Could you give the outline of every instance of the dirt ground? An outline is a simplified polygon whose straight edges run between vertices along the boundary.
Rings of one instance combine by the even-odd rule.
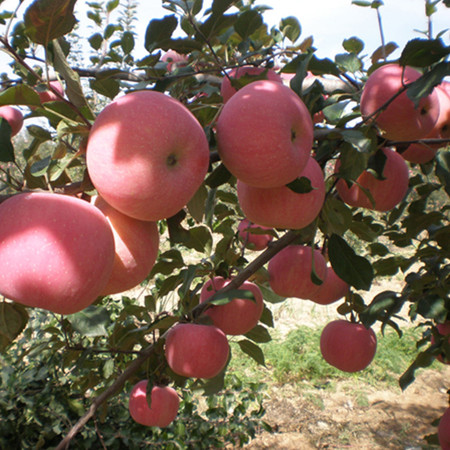
[[[353,385],[351,380],[340,382],[334,391],[325,390],[311,386],[311,389],[289,385],[271,388],[265,403],[266,413],[264,420],[272,426],[275,431],[273,434],[263,431],[244,448],[249,449],[293,449],[298,450],[321,449],[346,449],[365,450],[404,449],[413,450],[439,448],[428,444],[422,437],[436,432],[436,428],[430,424],[440,416],[448,405],[448,396],[445,392],[449,389],[450,366],[443,366],[441,370],[420,370],[416,379],[403,393],[399,387],[394,387],[384,391],[369,385]],[[300,324],[315,326],[325,323],[338,316],[334,306],[321,307],[308,302],[294,299],[273,308],[277,331],[287,332]],[[371,296],[385,289],[385,285],[374,286]],[[396,284],[401,282],[392,280]]]

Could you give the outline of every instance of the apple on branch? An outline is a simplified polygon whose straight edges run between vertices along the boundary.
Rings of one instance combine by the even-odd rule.
[[[22,112],[18,109],[8,105],[0,106],[0,117],[7,121],[11,129],[11,137],[15,136],[21,129],[23,125],[23,116]]]
[[[240,222],[238,226],[238,236],[240,240],[246,248],[257,251],[265,249],[268,245],[273,239],[272,234],[263,234],[261,230],[273,230],[273,228],[260,225],[253,223],[245,217]],[[260,231],[260,233],[255,231]]]

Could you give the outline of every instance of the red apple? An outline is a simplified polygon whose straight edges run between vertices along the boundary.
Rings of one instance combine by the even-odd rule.
[[[147,400],[146,392],[148,380],[142,380],[135,385],[130,393],[129,402],[129,411],[132,418],[138,423],[142,425],[148,426],[167,427],[175,418],[178,412],[180,402],[177,392],[172,388],[168,386],[153,386],[151,392],[151,406],[149,407]]]
[[[448,336],[448,340],[450,344],[450,321],[446,321],[445,323],[441,324],[437,324],[436,327],[439,334],[445,337]],[[444,355],[442,354],[437,356],[437,359],[441,362],[446,364],[450,364],[450,356],[448,356],[448,360],[444,360]],[[432,336],[431,343],[434,344],[435,342],[434,336]]]
[[[234,176],[249,185],[265,188],[282,186],[294,180],[306,165],[311,153],[313,138],[313,126],[310,113],[300,98],[289,88],[275,81],[262,80],[250,83],[241,89],[224,105],[217,122],[217,135],[218,151],[223,163]]]
[[[297,193],[285,186],[270,188],[260,188],[251,186],[239,180],[237,183],[237,189],[239,204],[245,216],[253,222],[272,228],[295,229],[301,229],[312,223],[319,213],[322,207],[325,197],[325,185],[323,173],[319,165],[315,159],[310,157],[306,166],[302,171],[297,174],[298,177],[305,177],[309,179],[313,188],[310,192],[304,193]]]
[[[265,234],[255,233],[251,230],[272,230],[272,228],[259,225],[251,222],[246,218],[239,223],[238,228],[238,234],[239,238],[243,243],[245,247],[256,251],[265,249],[274,237],[270,234]]]
[[[441,447],[441,450],[450,450],[450,407],[445,410],[445,411],[440,420],[438,427],[438,435],[439,443]]]
[[[10,126],[11,130],[11,137],[16,135],[21,129],[23,125],[23,116],[22,112],[18,109],[8,105],[0,107],[0,117],[6,120]]]
[[[421,99],[417,109],[404,91],[399,95],[382,111],[373,118],[386,139],[405,141],[424,138],[432,129],[436,122],[439,114],[439,101],[436,93],[434,90],[430,95]],[[370,74],[364,87],[360,102],[360,107],[363,118],[367,118],[373,114],[389,100],[401,90],[403,86],[416,80],[421,76],[420,72],[410,67],[402,67],[396,64],[387,64],[380,67]]]
[[[381,211],[387,211],[393,208],[402,201],[406,194],[408,189],[409,177],[409,170],[407,165],[402,156],[393,150],[388,148],[383,148],[382,150],[386,158],[383,174],[384,179],[379,179],[366,170],[359,176],[355,183],[349,188],[345,180],[341,179],[337,182],[336,187],[338,193],[342,200],[350,206],[359,207]],[[375,204],[373,204],[362,188],[368,190],[372,196]],[[338,168],[338,163],[335,168]]]
[[[327,266],[327,273],[325,279],[323,283],[319,288],[310,298],[310,300],[316,303],[323,305],[328,305],[335,302],[343,297],[348,293],[350,285],[337,276],[334,270],[331,266]]]
[[[27,306],[43,308],[60,314],[70,314],[80,311],[93,303],[102,292],[109,280],[114,262],[114,240],[110,225],[101,211],[86,201],[73,197],[51,193],[34,192],[16,195],[0,204],[0,256],[3,266],[0,276],[0,293],[10,299]]]
[[[87,166],[90,177],[99,194],[114,208],[125,214],[140,220],[155,221],[172,216],[185,206],[200,186],[207,172],[209,163],[209,146],[203,129],[191,112],[179,101],[167,95],[154,91],[145,90],[131,93],[118,98],[103,109],[95,121],[90,133],[87,146]]]
[[[172,72],[178,68],[183,67],[187,65],[188,59],[186,55],[180,54],[177,52],[173,50],[169,50],[163,55],[162,55],[161,59],[162,61],[167,63],[167,70],[168,72]]]
[[[39,98],[41,103],[43,104],[49,102],[57,101],[61,101],[61,98],[57,95],[52,91],[52,90],[48,89],[47,90],[38,92]],[[55,90],[63,97],[64,95],[64,88],[60,82],[56,80],[54,81],[50,81],[48,84]]]
[[[327,269],[326,262],[321,252],[306,245],[291,245],[284,248],[271,259],[268,264],[269,280],[270,286],[274,293],[283,297],[295,297],[303,299],[308,299],[314,295],[318,290],[320,285],[314,283],[311,278],[313,257],[314,263],[315,273],[320,280],[324,281],[327,274]]]
[[[260,76],[265,73],[267,79],[279,83],[283,83],[283,78],[272,69],[262,67],[248,66],[242,66],[231,70],[227,72],[227,76],[222,79],[221,88],[221,93],[224,103],[228,101],[237,91],[232,85],[229,78],[237,79],[245,75],[250,76]]]
[[[336,320],[327,324],[321,333],[320,344],[321,353],[326,362],[342,371],[349,372],[355,372],[363,370],[370,364],[374,357],[376,352],[377,340],[374,331],[370,328],[366,328],[363,324],[350,322],[345,320]]]
[[[93,200],[93,204],[103,212],[111,226],[114,235],[115,247],[115,255],[113,269],[108,284],[102,291],[102,295],[108,295],[123,292],[136,286],[146,279],[154,264],[159,251],[159,232],[156,222],[142,221],[129,217],[114,209],[100,197],[96,196]]]
[[[238,289],[248,290],[253,293],[255,300],[235,298],[229,303],[222,305],[215,305],[208,308],[205,312],[212,320],[215,326],[222,330],[225,334],[232,335],[241,335],[246,333],[256,326],[260,318],[264,308],[263,297],[261,291],[257,285],[246,280]],[[202,288],[200,296],[200,303],[204,302],[209,298],[217,291],[230,283],[231,279],[225,279],[219,276],[207,281]]]
[[[438,97],[440,106],[440,112],[436,124],[428,135],[424,139],[450,139],[450,82],[445,82],[445,81],[436,87],[435,91]],[[434,157],[438,149],[449,144],[432,144],[412,143],[402,154],[403,158],[408,161],[421,164],[431,161]]]
[[[224,369],[227,363],[229,354],[229,344],[226,336],[218,327],[191,323],[177,323],[168,333],[165,344],[165,355],[169,366],[176,374],[187,377],[208,379],[216,376]]]

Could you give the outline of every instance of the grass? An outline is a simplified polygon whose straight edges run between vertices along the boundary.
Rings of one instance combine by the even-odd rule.
[[[290,332],[285,339],[281,340],[276,337],[275,333],[271,342],[264,344],[259,344],[263,350],[267,367],[259,366],[246,355],[241,352],[237,344],[232,343],[233,355],[230,370],[242,379],[273,384],[297,383],[311,385],[317,389],[333,389],[337,382],[343,380],[361,381],[372,386],[398,387],[398,379],[413,360],[417,352],[415,342],[420,336],[421,331],[413,328],[405,329],[402,339],[392,330],[386,330],[385,335],[377,334],[378,342],[376,355],[369,367],[360,372],[350,374],[339,371],[324,361],[320,352],[319,342],[322,328],[313,328],[301,325],[299,328]],[[359,400],[364,404],[364,397]]]

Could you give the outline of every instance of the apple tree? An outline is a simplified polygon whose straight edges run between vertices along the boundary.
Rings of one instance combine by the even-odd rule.
[[[396,43],[383,41],[372,55],[365,54],[363,40],[350,34],[343,42],[341,54],[319,59],[312,37],[302,38],[300,21],[291,15],[272,28],[264,22],[266,7],[253,0],[162,0],[167,15],[149,20],[144,37],[135,34],[136,2],[113,0],[86,3],[86,15],[78,11],[75,0],[35,0],[1,12],[0,46],[9,59],[1,79],[0,106],[0,292],[2,296],[0,330],[3,393],[0,399],[6,443],[21,440],[22,448],[33,445],[63,449],[71,445],[126,445],[135,448],[162,442],[175,448],[248,441],[262,412],[257,386],[247,393],[234,377],[230,386],[224,384],[231,355],[229,341],[258,364],[264,364],[263,342],[268,342],[274,322],[269,305],[292,297],[325,305],[334,303],[342,319],[328,325],[320,343],[325,361],[348,372],[364,370],[376,352],[375,326],[394,328],[401,339],[404,318],[423,329],[418,356],[399,380],[402,390],[414,381],[415,372],[436,360],[450,363],[449,296],[450,93],[448,48],[443,31],[434,36],[431,23],[439,7],[450,7],[449,1],[424,1],[424,16],[430,25],[420,38],[411,38],[395,58]],[[369,291],[376,280],[401,275],[404,281],[401,291],[387,290],[372,296]],[[31,409],[33,392],[42,394],[50,406],[19,417],[11,398]],[[207,398],[210,423],[199,416],[192,393],[201,390]],[[238,403],[230,419],[220,395],[234,390]],[[382,1],[353,1],[355,7],[375,9],[381,29]],[[155,427],[148,436],[142,425]]]

